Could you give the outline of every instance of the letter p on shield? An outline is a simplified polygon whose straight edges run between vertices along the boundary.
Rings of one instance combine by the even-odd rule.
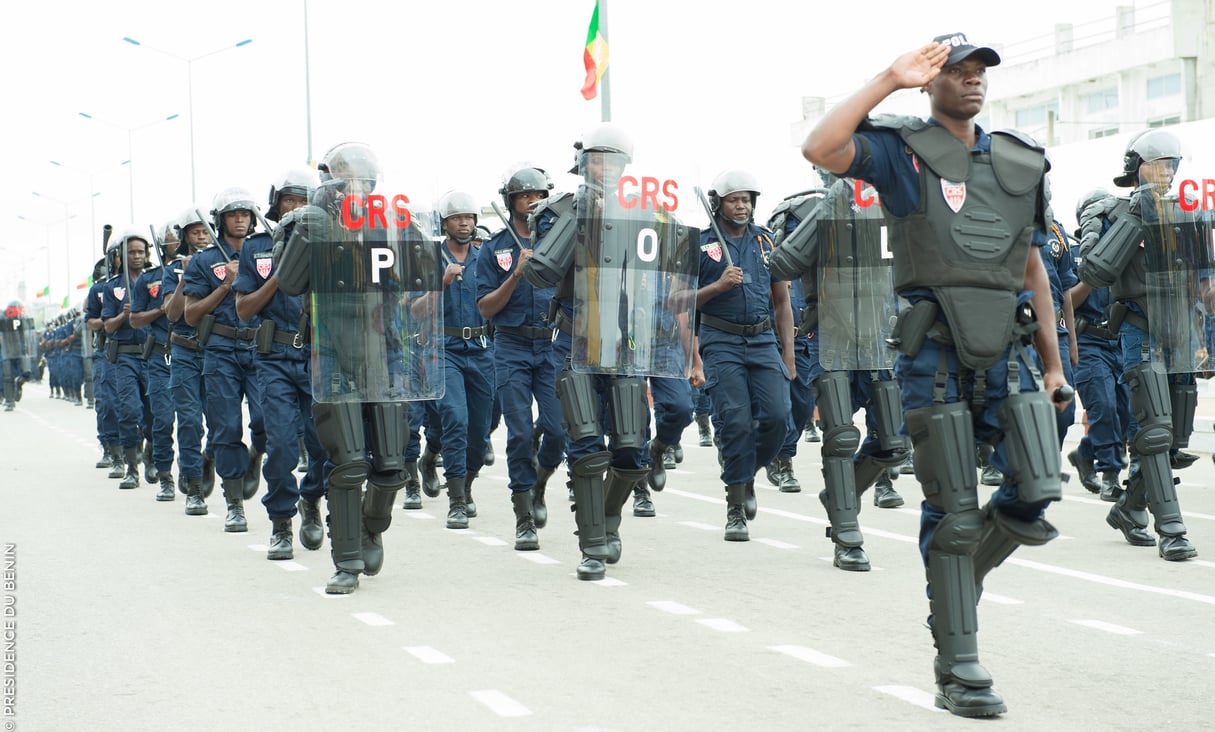
[[[384,247],[373,247],[370,252],[372,257],[372,264],[371,279],[373,284],[381,284],[381,272],[386,269],[391,270],[395,263],[395,254],[391,249]]]

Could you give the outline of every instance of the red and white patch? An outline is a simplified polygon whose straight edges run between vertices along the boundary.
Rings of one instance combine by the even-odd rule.
[[[722,249],[719,242],[712,242],[712,243],[702,246],[702,251],[708,255],[714,262],[720,262],[722,259]]]
[[[160,289],[160,282],[155,282],[153,283],[149,283],[147,287],[149,295],[153,299],[157,297]]]
[[[918,158],[914,153],[911,154],[911,160],[914,170],[918,173],[920,169]]]
[[[259,276],[263,278],[263,279],[268,278],[272,270],[273,264],[273,260],[270,258],[262,258],[256,260],[256,270]]]
[[[495,253],[498,266],[505,271],[510,271],[513,263],[513,252],[509,249],[504,250],[496,250]]]
[[[112,291],[114,296],[116,300],[122,301],[124,299],[126,292],[124,287],[114,287]]]
[[[227,274],[227,263],[221,263],[213,266],[212,271],[213,275],[216,279],[221,281],[225,279]]]
[[[954,213],[958,213],[964,204],[966,197],[966,186],[964,182],[959,183],[955,183],[942,178],[940,183],[943,195],[947,204]]]

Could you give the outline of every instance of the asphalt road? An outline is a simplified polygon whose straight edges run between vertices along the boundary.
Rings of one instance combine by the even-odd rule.
[[[248,503],[249,533],[224,534],[222,497],[213,494],[208,517],[185,517],[182,499],[158,504],[153,485],[123,492],[97,468],[92,412],[48,397],[45,388],[32,384],[14,413],[0,413],[0,620],[4,642],[0,730],[263,730],[267,729],[672,730],[944,729],[979,724],[933,709],[932,647],[917,544],[919,488],[908,475],[896,483],[908,506],[881,511],[867,500],[861,518],[874,571],[850,574],[833,568],[821,505],[818,446],[803,443],[794,464],[804,492],[782,495],[759,477],[759,512],[748,543],[723,542],[724,498],[713,451],[695,446],[695,427],[686,431],[686,459],[656,499],[657,518],[624,518],[624,557],[600,583],[576,581],[576,536],[558,483],[539,552],[516,552],[505,474],[504,429],[493,435],[499,458],[474,488],[480,513],[466,532],[444,529],[446,498],[426,499],[423,511],[398,510],[385,539],[386,567],[350,597],[325,596],[322,588],[332,569],[327,548],[275,563],[264,558],[271,525],[257,500]],[[1132,547],[1104,523],[1105,505],[1072,481],[1048,516],[1063,536],[1045,547],[1022,549],[989,576],[979,611],[981,656],[1010,710],[996,723],[1003,729],[1215,729],[1211,698],[1215,666],[1215,467],[1206,453],[1181,475],[1181,504],[1199,559],[1167,564],[1150,548]]]

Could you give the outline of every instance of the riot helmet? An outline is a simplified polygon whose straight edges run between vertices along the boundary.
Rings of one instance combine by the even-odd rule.
[[[1077,200],[1075,211],[1077,221],[1080,222],[1084,210],[1094,203],[1102,200],[1112,195],[1103,188],[1095,188],[1085,193],[1085,194]]]
[[[185,245],[188,250],[195,251],[201,250],[210,244],[213,231],[209,228],[210,224],[200,216],[200,207],[194,206],[185,210],[180,216],[175,224],[179,240]],[[197,242],[191,240],[196,227],[206,227],[207,234],[205,241]],[[191,251],[186,251],[182,254],[189,254]],[[203,229],[196,229],[202,232]]]
[[[457,189],[446,193],[440,198],[436,207],[443,231],[460,244],[468,244],[472,239],[480,208],[472,194]],[[473,226],[459,235],[453,231],[448,231],[446,225],[448,218],[456,215],[471,215],[473,219]]]
[[[1122,173],[1112,180],[1117,187],[1135,187],[1139,185],[1140,164],[1157,160],[1179,160],[1181,156],[1181,146],[1179,140],[1171,133],[1161,129],[1150,129],[1138,133],[1129,140],[1124,156]]]
[[[520,166],[507,170],[503,177],[503,182],[498,193],[502,195],[504,205],[508,212],[513,212],[512,204],[514,195],[526,192],[540,192],[547,198],[554,185],[546,171],[540,168],[532,166]]]
[[[283,194],[299,196],[307,201],[320,182],[318,174],[314,169],[303,167],[289,170],[278,178],[275,184],[271,186],[266,217],[271,221],[278,222],[283,214],[280,210],[280,202]]]
[[[94,283],[99,282],[105,279],[107,275],[107,260],[105,256],[95,263],[92,274]]]
[[[620,127],[610,122],[605,122],[590,129],[583,133],[582,138],[573,144],[576,151],[574,167],[570,169],[570,173],[586,175],[586,153],[595,152],[606,153],[605,157],[617,160],[621,169],[632,161],[633,143],[630,136]]]
[[[117,240],[118,244],[118,252],[119,260],[121,261],[124,249],[129,249],[129,243],[133,240],[138,240],[144,243],[144,265],[145,267],[149,257],[150,239],[149,230],[134,224],[130,224],[122,229]],[[139,273],[136,271],[131,271],[132,276]],[[121,262],[124,267],[126,262]],[[138,269],[142,270],[142,266]]]
[[[745,191],[749,193],[753,215],[758,195],[762,194],[762,189],[754,175],[746,171],[734,169],[722,172],[714,179],[711,189],[707,192],[713,214],[718,215],[721,211],[722,199],[734,193]],[[735,224],[741,226],[746,224],[750,219],[746,221],[731,221]]]
[[[369,182],[369,191],[382,176],[382,169],[375,153],[366,144],[357,142],[347,142],[338,144],[325,153],[317,167],[321,183],[326,184],[335,181],[363,180]]]
[[[256,226],[256,214],[258,209],[251,193],[242,187],[230,187],[219,192],[214,198],[210,213],[215,230],[222,236],[225,232],[223,225],[223,214],[243,210],[248,211],[250,215],[249,229],[245,232],[245,236],[252,234]]]

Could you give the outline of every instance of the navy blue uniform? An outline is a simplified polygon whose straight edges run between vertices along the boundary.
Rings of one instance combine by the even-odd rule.
[[[876,188],[886,212],[896,217],[905,217],[922,210],[919,163],[896,132],[885,130],[857,132],[854,137],[865,137],[869,144],[871,154],[864,164],[859,164],[862,146],[857,144],[857,155],[845,176],[866,180]],[[934,382],[943,357],[948,375],[944,396],[944,403],[954,403],[966,399],[972,402],[973,384],[959,385],[957,351],[926,338],[916,356],[908,357],[900,353],[895,364],[895,375],[899,382],[903,411],[931,407],[934,397]],[[999,408],[1008,395],[1008,351],[987,370],[981,408],[971,409],[976,441],[995,445],[989,462],[1004,475],[1008,475],[1008,463],[1004,447],[1000,440],[1002,433],[998,418]],[[1026,503],[1019,498],[1015,487],[1006,480],[993,493],[991,503],[996,509],[1018,520],[1033,521],[1041,516],[1047,502]],[[941,510],[925,501],[922,505],[920,545],[925,561],[932,536],[944,515]],[[991,153],[991,137],[976,124],[976,141],[971,153]],[[1019,370],[1021,392],[1037,389],[1029,369],[1032,364],[1022,362]],[[926,290],[911,290],[898,293],[913,303],[929,296]],[[1018,292],[1018,303],[1028,302],[1033,295],[1028,290]]]
[[[112,383],[108,377],[109,365],[104,356],[105,330],[101,328],[90,332],[91,347],[90,352],[93,374],[94,407],[96,414],[96,427],[99,442],[104,446],[117,446],[119,437],[117,420],[114,410],[114,400]],[[86,297],[84,317],[88,320],[100,319],[101,315],[104,292],[107,288],[109,280],[100,280],[91,286]]]
[[[304,302],[303,295],[291,296],[277,290],[258,314],[247,320],[247,326],[257,328],[263,320],[273,321],[275,338],[269,345],[269,352],[257,352],[256,376],[261,394],[265,427],[266,459],[263,471],[267,487],[262,502],[271,521],[295,517],[300,496],[314,500],[323,495],[322,471],[327,456],[318,439],[312,415],[312,392],[310,366],[310,348],[304,343],[306,324],[301,319]],[[232,289],[238,293],[255,293],[270,280],[273,272],[272,238],[263,235],[249,238],[241,247],[239,272]],[[309,458],[309,468],[302,481],[298,482],[295,476],[298,454],[298,438],[302,431]]]
[[[107,341],[118,343],[116,360],[108,364],[106,378],[110,385],[114,403],[113,407],[118,429],[118,446],[125,449],[139,447],[143,436],[143,396],[146,390],[146,364],[140,354],[147,330],[132,328],[128,320],[124,320],[118,328],[107,336]],[[101,318],[109,319],[119,315],[131,296],[127,291],[127,279],[120,275],[109,280],[102,292]],[[137,279],[131,279],[132,286]]]
[[[235,338],[212,331],[204,346],[203,373],[206,389],[205,411],[210,429],[209,446],[214,449],[216,472],[223,480],[239,479],[245,474],[249,461],[248,449],[242,441],[242,399],[247,400],[250,417],[250,435],[254,451],[260,453],[265,452],[265,438],[261,391],[255,373],[252,334],[236,316],[234,294],[230,291],[212,311],[217,326],[235,329]],[[218,245],[213,245],[193,256],[184,275],[183,295],[196,300],[202,300],[223,283],[227,272],[227,261],[218,247],[223,246],[228,259],[235,259],[238,255],[224,240]]]
[[[170,322],[163,312],[147,327],[156,342],[146,366],[147,378],[146,400],[151,414],[152,460],[158,472],[167,472],[171,470],[174,457],[173,444],[173,429],[175,412],[170,385],[169,347],[168,340]],[[161,309],[167,293],[163,284],[165,267],[159,266],[142,272],[138,280],[133,283],[132,312],[137,313]]]
[[[790,383],[791,410],[784,442],[778,457],[791,458],[795,456],[803,428],[813,415],[815,407],[814,382],[823,372],[818,356],[816,333],[812,332],[802,333],[799,328],[802,321],[802,311],[808,307],[813,307],[813,303],[808,303],[801,279],[790,281],[790,305],[793,314],[794,332],[794,356],[797,375]],[[812,293],[811,300],[817,299]]]
[[[1050,282],[1052,301],[1055,311],[1055,319],[1061,361],[1065,380],[1070,384],[1074,383],[1074,376],[1071,364],[1069,335],[1063,315],[1064,299],[1067,292],[1079,282],[1069,240],[1058,222],[1054,220],[1049,233],[1035,232],[1034,237]],[[1062,412],[1056,412],[1060,448],[1068,431],[1075,420],[1076,405],[1073,399]]]
[[[176,414],[179,476],[189,481],[201,481],[203,470],[202,450],[205,390],[203,375],[203,354],[196,337],[196,329],[182,318],[170,324],[170,346],[171,350],[169,387]],[[163,297],[170,297],[184,277],[184,266],[179,258],[164,268],[162,283]]]
[[[536,466],[552,469],[560,464],[564,452],[566,439],[561,423],[560,405],[554,388],[559,372],[551,357],[552,332],[546,320],[554,289],[535,287],[524,278],[518,278],[507,304],[491,318],[495,328],[493,357],[498,401],[507,429],[507,462],[510,488],[512,492],[528,491],[536,484]],[[520,248],[506,228],[481,245],[476,265],[477,300],[495,291],[520,267]],[[532,438],[535,425],[541,433],[540,449],[536,455],[532,456]],[[537,404],[536,418],[533,423],[532,400]],[[522,238],[524,244],[530,244],[530,239]]]
[[[771,296],[772,277],[768,269],[767,259],[773,247],[772,237],[764,228],[750,222],[740,237],[728,237],[724,244],[729,250],[732,262],[743,270],[743,283],[707,301],[700,309],[701,314],[720,319],[736,326],[752,327],[762,332],[746,335],[731,333],[709,324],[702,318],[699,327],[699,348],[706,378],[705,387],[712,400],[723,463],[721,478],[726,485],[745,484],[753,479],[758,466],[766,465],[775,458],[785,441],[790,408],[789,374],[780,356]],[[699,287],[703,289],[719,280],[727,266],[715,233],[710,228],[701,233],[701,247]]]

